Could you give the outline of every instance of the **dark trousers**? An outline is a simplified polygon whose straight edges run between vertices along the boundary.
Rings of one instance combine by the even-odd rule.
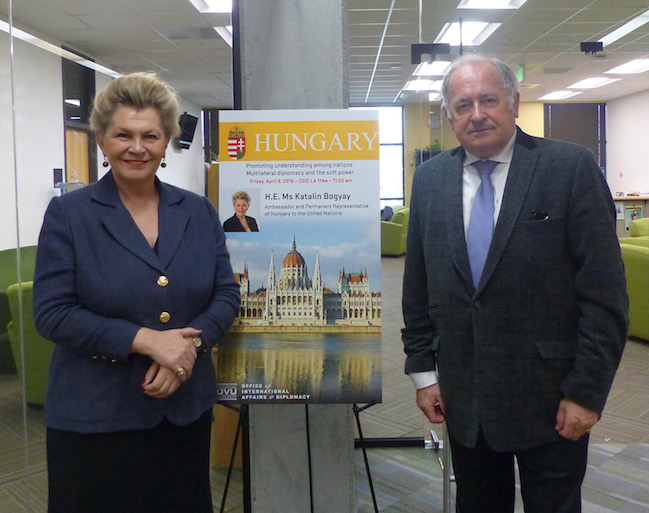
[[[503,453],[492,451],[488,446],[481,432],[475,448],[467,448],[455,443],[451,435],[450,440],[457,490],[457,513],[514,513],[515,491],[514,457],[518,464],[523,502],[526,513],[581,513],[581,486],[585,474],[587,459],[588,435],[576,441],[572,441],[561,439],[554,443],[525,450]]]

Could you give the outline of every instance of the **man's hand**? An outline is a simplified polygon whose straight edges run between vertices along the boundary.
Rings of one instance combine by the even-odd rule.
[[[441,423],[445,421],[446,417],[444,405],[441,394],[439,384],[435,384],[424,388],[417,389],[416,396],[417,405],[422,411],[431,423]]]
[[[561,437],[571,440],[577,440],[585,434],[590,432],[591,428],[597,423],[599,416],[597,412],[589,410],[568,399],[565,398],[561,400],[556,417],[556,424],[555,428]]]

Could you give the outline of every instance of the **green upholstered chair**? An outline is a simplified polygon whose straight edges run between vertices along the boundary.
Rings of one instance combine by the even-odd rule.
[[[629,245],[634,245],[642,247],[649,247],[649,236],[646,237],[642,236],[636,237],[624,237],[619,239],[620,244]]]
[[[406,248],[407,235],[409,218],[409,208],[402,208],[394,213],[391,221],[381,221],[381,254],[389,256],[399,256],[405,254]]]
[[[33,281],[14,284],[8,287],[7,293],[12,319],[7,326],[7,330],[18,373],[21,379],[23,378],[22,372],[24,367],[25,397],[28,405],[35,407],[44,406],[48,379],[49,364],[54,345],[49,341],[40,336],[36,331],[33,318],[32,303]],[[24,351],[20,348],[20,330],[21,324],[23,329],[24,345]],[[22,292],[22,324],[19,312],[19,300],[20,292]],[[21,359],[24,354],[24,366],[21,363]]]
[[[633,244],[621,244],[622,257],[624,262],[627,285],[627,290],[629,298],[629,316],[630,320],[629,335],[647,340],[649,340],[649,247],[645,247]]]
[[[629,226],[629,232],[631,237],[645,236],[649,236],[649,218],[637,219],[639,220],[630,221]]]
[[[629,226],[629,234],[631,236],[624,241],[636,244],[649,246],[649,218],[637,219],[639,220],[630,221]]]
[[[19,280],[17,273],[17,250],[14,248],[0,251],[0,374],[5,373],[16,373],[16,368],[10,345],[6,328],[11,319],[11,315],[6,294],[6,290],[10,285],[18,282]],[[21,247],[20,255],[21,261],[21,275],[20,280],[25,281],[33,280],[35,263],[36,250],[36,246]]]
[[[640,246],[649,247],[649,218],[644,218],[642,219],[634,220],[629,222],[629,237],[622,237],[619,239],[621,244],[631,244]]]

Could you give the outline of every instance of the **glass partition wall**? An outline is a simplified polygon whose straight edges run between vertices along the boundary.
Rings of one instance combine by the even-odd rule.
[[[55,88],[56,82],[50,74],[57,68],[55,63],[40,61],[31,70],[28,64],[36,48],[17,38],[12,18],[12,0],[3,0],[0,10],[0,164],[0,317],[0,446],[0,512],[46,512],[47,491],[44,424],[41,402],[38,387],[30,383],[30,346],[24,342],[28,336],[21,320],[32,303],[22,285],[8,289],[11,284],[31,281],[33,276],[34,250],[42,217],[43,194],[46,190],[34,191],[34,184],[42,181],[42,168],[58,160],[52,156],[64,154],[57,137],[60,123],[52,124],[40,115],[49,98],[43,97],[37,87]],[[51,174],[48,181],[43,187],[53,189]]]
[[[69,94],[71,90],[79,92],[79,87],[70,76],[69,52],[33,37],[40,34],[28,25],[24,12],[38,12],[32,2],[16,2],[24,11],[20,19],[11,0],[2,0],[0,7],[0,175],[2,182],[0,190],[0,341],[0,512],[44,512],[47,508],[47,484],[43,408],[49,358],[53,345],[35,334],[31,313],[31,282],[33,278],[36,245],[44,213],[51,198],[62,193],[69,182],[97,180],[96,145],[85,120],[72,116],[70,102],[63,101],[70,95],[87,102],[81,107],[87,109],[88,94]],[[97,73],[97,84],[102,86],[111,78]]]

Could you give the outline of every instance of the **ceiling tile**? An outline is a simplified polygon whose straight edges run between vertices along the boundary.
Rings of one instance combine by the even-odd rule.
[[[530,0],[517,10],[457,10],[458,0],[423,0],[421,16],[418,2],[411,0],[348,0],[349,77],[350,103],[392,103],[414,68],[410,63],[410,45],[420,41],[420,21],[422,42],[432,42],[446,22],[480,20],[503,23],[481,48],[464,48],[465,53],[477,51],[498,56],[513,66],[525,65],[530,84],[522,83],[522,101],[535,101],[542,91],[560,88],[634,58],[649,58],[649,26],[644,26],[607,47],[597,56],[585,56],[579,49],[579,42],[600,38],[648,8],[647,1],[634,0]],[[122,72],[144,69],[157,69],[189,99],[221,105],[231,103],[231,50],[210,27],[229,24],[230,15],[200,14],[187,0],[13,0],[13,12],[17,26],[27,28],[51,41],[64,44]],[[604,101],[647,88],[648,76],[629,76],[612,86],[594,90],[579,97],[593,101]],[[0,2],[0,15],[7,16],[7,2]],[[454,47],[451,55],[458,55],[460,48]]]

